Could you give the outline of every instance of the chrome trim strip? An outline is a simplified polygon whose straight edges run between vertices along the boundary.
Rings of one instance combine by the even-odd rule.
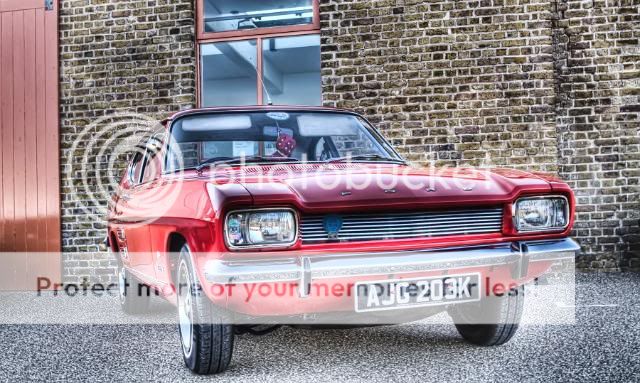
[[[519,242],[522,253],[527,255],[532,262],[553,260],[566,259],[573,259],[580,250],[580,245],[571,239],[566,238],[562,240],[550,241],[531,241]]]
[[[390,228],[370,228],[370,230],[366,230],[367,233],[377,232],[382,233],[401,233],[405,232],[414,233],[420,231],[430,232],[453,231],[462,231],[466,230],[459,225],[443,225],[435,228],[423,225],[419,226],[413,226],[397,228],[398,229]],[[496,223],[497,224],[468,224],[470,230],[495,229],[496,227],[500,228],[502,226]],[[357,234],[364,231],[360,228],[343,228],[340,232]],[[326,232],[319,232],[318,229],[306,229],[301,232],[308,234],[321,234],[326,236]]]
[[[478,234],[499,232],[499,226],[496,230],[488,231],[484,229],[480,230],[470,230],[448,231],[429,233],[419,232],[421,233],[403,234],[387,235],[379,234],[342,236],[338,239],[343,240],[370,239],[381,239],[390,238],[395,239],[412,238],[429,237],[436,236],[435,233],[438,236],[461,234]],[[320,237],[306,237],[305,242],[327,241],[326,236]]]
[[[394,220],[380,224],[369,224],[368,222],[356,223],[350,222],[343,224],[343,227],[341,231],[352,230],[370,229],[385,230],[393,230],[393,227],[390,228],[391,225],[400,224],[404,227],[409,228],[432,227],[444,228],[445,227],[460,227],[461,223],[461,220],[456,220],[444,221],[440,224],[425,220],[421,221],[409,221],[403,222],[399,220]],[[498,223],[496,219],[501,220],[501,216],[496,216],[493,220],[482,219],[474,220],[474,222],[468,223],[462,223],[466,226],[493,226]],[[305,231],[324,230],[321,224],[314,223],[309,225],[305,223],[305,227],[301,230]]]
[[[206,261],[204,273],[208,282],[222,284],[232,284],[290,282],[298,282],[305,285],[319,279],[398,274],[444,270],[450,270],[469,267],[481,267],[514,264],[519,266],[524,262],[534,262],[573,258],[580,248],[572,239],[567,238],[558,240],[535,241],[504,243],[488,246],[482,246],[427,250],[372,253],[319,254],[299,256],[283,253],[283,258],[256,259],[243,259],[240,255],[234,254],[234,259],[219,259]]]

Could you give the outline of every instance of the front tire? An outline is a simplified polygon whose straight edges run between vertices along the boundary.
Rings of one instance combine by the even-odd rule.
[[[499,297],[486,297],[477,303],[466,304],[452,307],[449,312],[460,335],[470,343],[482,346],[495,346],[505,344],[515,335],[521,319],[524,302],[524,286],[520,286]]]
[[[205,295],[194,271],[191,262],[191,255],[188,246],[184,245],[181,251],[177,274],[177,300],[180,338],[185,365],[194,373],[202,375],[217,374],[225,371],[229,366],[233,352],[234,332],[233,326],[225,323],[225,318],[220,311]]]

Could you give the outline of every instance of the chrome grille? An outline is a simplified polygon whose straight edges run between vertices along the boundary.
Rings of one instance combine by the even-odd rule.
[[[344,214],[338,216],[342,221],[342,225],[337,234],[333,233],[331,237],[325,228],[325,215],[302,215],[300,229],[303,243],[309,243],[331,241],[360,241],[390,239],[397,239],[472,234],[499,233],[502,229],[503,210],[500,206],[491,208],[437,211],[378,213]]]

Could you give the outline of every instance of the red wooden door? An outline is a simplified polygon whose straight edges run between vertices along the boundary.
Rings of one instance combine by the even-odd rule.
[[[0,261],[0,279],[5,286],[13,280],[12,286],[21,288],[35,286],[35,277],[42,276],[59,279],[61,267],[60,250],[61,245],[60,208],[58,94],[58,1],[36,0],[0,0],[0,180],[0,252],[4,253]]]

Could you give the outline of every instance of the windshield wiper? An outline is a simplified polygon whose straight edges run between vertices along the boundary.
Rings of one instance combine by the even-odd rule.
[[[367,161],[386,162],[403,164],[407,164],[404,160],[392,158],[387,157],[376,154],[371,154],[367,155],[360,155],[350,156],[332,159],[325,161],[327,163],[333,163],[355,161]]]
[[[206,167],[225,165],[229,165],[251,163],[282,163],[301,162],[297,158],[289,157],[275,157],[253,156],[249,156],[247,157],[217,157],[208,159],[202,162],[195,167],[195,170],[199,172]]]

